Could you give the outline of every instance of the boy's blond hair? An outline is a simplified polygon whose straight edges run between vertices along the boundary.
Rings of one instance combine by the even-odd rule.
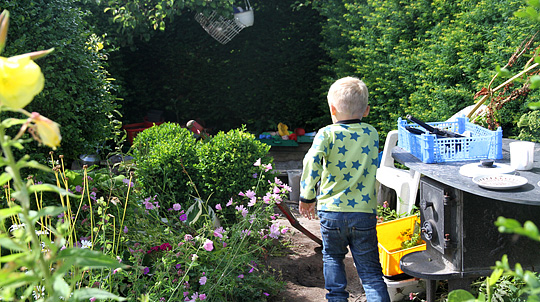
[[[363,114],[368,106],[368,89],[364,82],[357,78],[353,77],[344,77],[332,84],[327,95],[328,103],[334,106],[338,112],[352,114]]]

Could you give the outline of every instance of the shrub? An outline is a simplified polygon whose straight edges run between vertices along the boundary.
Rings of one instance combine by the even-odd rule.
[[[204,197],[210,198],[209,203],[212,206],[218,203],[225,203],[230,199],[246,188],[255,189],[257,182],[257,177],[253,177],[261,172],[265,178],[271,173],[253,165],[259,158],[265,163],[272,161],[268,156],[269,146],[255,139],[254,135],[247,132],[243,129],[235,129],[228,132],[220,132],[204,144],[201,144],[197,150],[199,161],[197,168],[200,177],[200,181],[198,187],[202,192]],[[263,181],[261,186],[255,190],[257,194],[267,189],[267,182]]]
[[[87,11],[74,7],[73,1],[61,0],[22,0],[18,1],[0,1],[2,9],[7,9],[11,12],[10,31],[4,56],[8,57],[17,54],[54,47],[55,51],[40,65],[46,78],[44,91],[37,95],[27,110],[39,112],[61,125],[62,143],[59,153],[72,160],[81,154],[94,153],[103,147],[105,141],[112,137],[113,129],[111,119],[117,107],[112,85],[106,70],[105,59],[107,55],[98,37],[92,34],[90,25],[82,19],[87,13]],[[35,155],[48,153],[47,148],[40,148],[35,144],[28,144],[24,152]]]
[[[193,188],[190,184],[190,176],[196,184],[197,175],[196,166],[198,161],[196,150],[196,141],[191,132],[177,124],[171,123],[165,123],[145,130],[137,135],[134,140],[132,150],[137,166],[135,174],[138,183],[144,196],[152,197],[156,196],[156,199],[165,210],[169,208],[175,203],[181,204],[184,208],[189,204],[190,194],[194,192]]]

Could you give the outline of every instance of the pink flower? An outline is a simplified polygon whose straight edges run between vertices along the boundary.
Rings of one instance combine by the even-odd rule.
[[[215,237],[223,238],[223,235],[222,235],[224,231],[223,227],[218,227],[220,228],[215,229],[214,234]]]
[[[279,225],[277,224],[272,224],[270,227],[270,233],[269,235],[271,238],[278,239],[280,234]]]
[[[187,220],[187,215],[186,214],[182,214],[179,218],[180,222],[181,220],[182,222]]]
[[[256,159],[258,160],[252,165],[256,166],[260,166],[261,164],[261,158]]]
[[[96,299],[97,298],[93,297],[88,300],[92,302],[96,301]]]
[[[233,203],[233,199],[231,198],[226,205],[228,207],[232,205]]]
[[[270,164],[269,164],[265,166],[263,164],[263,166],[265,170],[265,172],[267,172],[272,169],[272,165]]]
[[[193,238],[193,236],[189,234],[187,234],[184,236],[184,240],[187,241],[191,241]]]
[[[123,231],[126,235],[128,233],[128,229],[126,225],[123,230]]]
[[[222,208],[221,204],[220,205],[219,203],[215,206],[216,210],[220,211],[218,210],[222,210]]]
[[[256,193],[254,191],[250,190],[249,190],[245,192],[245,196],[250,199],[253,199],[256,195]]]
[[[283,234],[288,233],[286,232],[290,229],[286,227],[282,229],[281,232]]]
[[[202,276],[199,280],[200,285],[205,285],[206,281],[207,281],[207,277],[206,276]]]
[[[145,275],[149,273],[149,268],[147,267],[146,266],[143,270],[143,274],[145,274]]]
[[[269,294],[265,292],[262,293],[266,296],[269,296]]]
[[[249,207],[251,207],[255,205],[256,203],[256,197],[255,197],[251,198],[251,199],[247,205]]]
[[[203,247],[206,251],[212,251],[214,249],[213,242],[211,240],[208,239],[204,242]]]
[[[245,277],[243,276],[245,275],[241,274],[237,276],[239,277],[238,278],[242,279]]]
[[[203,300],[207,300],[205,299],[207,298],[205,294],[201,294],[200,293],[199,298],[201,301]]]
[[[173,210],[178,211],[182,210],[181,209],[181,205],[177,203],[176,202],[173,206]]]

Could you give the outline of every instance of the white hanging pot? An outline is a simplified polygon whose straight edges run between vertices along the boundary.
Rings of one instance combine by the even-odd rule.
[[[248,10],[243,12],[237,13],[234,14],[234,19],[237,24],[240,23],[242,23],[238,25],[242,25],[246,27],[252,26],[254,22],[254,14],[253,10]]]
[[[245,10],[237,13],[234,13],[234,20],[239,26],[246,27],[252,26],[254,22],[254,13],[252,8],[249,2],[249,0],[245,0],[245,4],[246,6]]]

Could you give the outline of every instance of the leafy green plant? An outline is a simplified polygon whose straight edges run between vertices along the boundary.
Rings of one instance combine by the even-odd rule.
[[[521,264],[516,263],[513,269],[509,263],[508,257],[505,254],[500,261],[497,261],[492,273],[485,281],[485,293],[480,293],[476,299],[469,291],[461,290],[455,290],[449,293],[448,298],[448,302],[478,301],[478,302],[487,301],[494,301],[493,295],[497,296],[495,286],[502,276],[513,278],[515,283],[522,283],[521,287],[516,294],[519,298],[527,299],[524,301],[540,301],[540,277],[537,272],[522,269]],[[515,219],[510,219],[499,216],[495,224],[501,233],[513,233],[528,237],[536,241],[540,242],[540,233],[536,225],[530,221],[526,221],[523,225]]]
[[[272,158],[268,156],[270,146],[256,140],[254,135],[247,132],[244,127],[240,129],[234,129],[227,132],[220,132],[204,143],[198,146],[197,151],[199,162],[196,167],[200,177],[198,187],[201,191],[202,196],[209,199],[209,205],[213,206],[219,203],[223,203],[236,196],[239,192],[245,188],[252,188],[259,191],[254,192],[259,193],[268,188],[266,181],[264,181],[255,189],[260,177],[264,180],[271,180],[271,164]],[[267,166],[267,169],[260,169],[260,166],[254,166],[253,163],[260,159],[260,164]]]
[[[51,172],[49,168],[40,164],[26,155],[18,159],[14,156],[13,147],[21,149],[31,141],[20,139],[28,129],[36,141],[54,149],[60,144],[61,138],[58,124],[36,112],[30,113],[24,109],[44,87],[44,75],[34,60],[50,53],[51,49],[5,58],[0,56],[0,69],[2,76],[0,94],[0,112],[16,112],[28,117],[24,119],[8,118],[0,122],[0,145],[2,149],[0,165],[5,170],[0,176],[0,185],[6,185],[6,200],[8,207],[0,209],[0,246],[9,252],[0,254],[0,291],[2,299],[8,301],[27,301],[32,296],[37,301],[76,301],[90,299],[102,299],[125,300],[106,291],[85,286],[79,282],[80,271],[96,268],[119,268],[123,265],[99,252],[77,247],[69,236],[72,231],[71,214],[66,206],[47,206],[38,200],[35,209],[31,204],[31,196],[38,196],[44,192],[56,192],[61,200],[74,196],[56,185],[34,183],[31,178],[25,183],[20,172],[24,169],[39,169]],[[4,10],[0,17],[0,53],[4,49],[9,21],[9,13]],[[60,214],[66,214],[66,210],[70,218],[52,225],[52,217]],[[9,137],[6,130],[12,127],[19,128],[16,137]],[[6,221],[11,221],[10,227],[6,228]]]
[[[195,167],[198,162],[197,151],[197,142],[190,131],[174,123],[165,123],[147,129],[136,136],[132,147],[132,151],[136,164],[135,176],[137,183],[140,187],[142,196],[156,198],[165,211],[170,208],[177,202],[187,209],[191,202],[191,194],[195,195],[191,182],[198,183],[199,173]]]
[[[46,75],[45,88],[26,109],[31,112],[39,112],[62,125],[63,140],[57,151],[65,156],[65,160],[70,163],[82,154],[92,154],[99,152],[105,155],[109,146],[106,142],[114,136],[114,120],[118,119],[116,112],[118,108],[112,77],[107,72],[107,60],[108,56],[101,38],[93,34],[91,27],[84,19],[88,12],[74,5],[75,1],[57,0],[46,1],[23,0],[19,1],[0,1],[2,9],[8,9],[12,14],[11,22],[13,26],[8,37],[9,43],[5,50],[6,56],[54,47],[54,51],[41,66]],[[27,145],[23,151],[35,157],[45,155],[41,159],[45,162],[48,149],[37,146]]]

